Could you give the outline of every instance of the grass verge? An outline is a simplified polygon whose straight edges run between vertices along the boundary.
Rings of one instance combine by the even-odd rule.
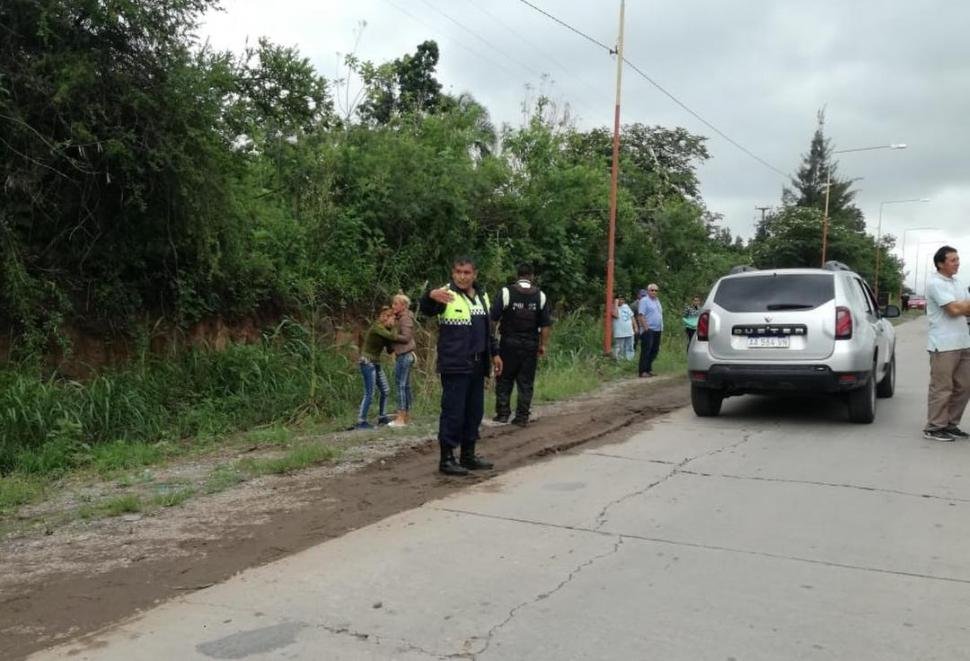
[[[24,367],[0,371],[0,517],[57,490],[54,484],[68,477],[80,482],[114,479],[118,488],[138,492],[81,506],[81,517],[110,516],[177,506],[196,495],[217,493],[254,477],[289,473],[339,458],[341,450],[323,443],[296,440],[346,428],[352,421],[360,396],[359,374],[349,359],[332,348],[311,348],[308,343],[309,331],[295,324],[284,324],[257,345],[231,347],[222,353],[194,351],[173,359],[146,359],[123,370],[107,372],[84,384],[74,381],[37,378]],[[606,381],[636,376],[636,360],[618,362],[602,354],[601,326],[597,320],[577,314],[560,319],[554,327],[549,353],[540,360],[534,396],[536,402],[556,401],[590,391]],[[249,458],[215,468],[199,483],[152,495],[153,468],[192,454],[212,452],[226,446],[283,450],[278,456]],[[431,359],[431,338],[426,335],[413,379],[415,417],[433,420],[439,410],[440,384]],[[669,373],[685,370],[685,339],[679,329],[664,334],[654,372]],[[495,409],[490,389],[485,410]]]

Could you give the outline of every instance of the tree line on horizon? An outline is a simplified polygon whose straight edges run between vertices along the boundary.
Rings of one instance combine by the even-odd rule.
[[[521,126],[495,126],[473,94],[446,94],[435,75],[440,53],[432,40],[392,61],[377,64],[348,55],[345,80],[327,80],[297,50],[261,39],[240,53],[214,50],[193,34],[203,13],[218,6],[217,0],[7,0],[0,8],[0,177],[5,193],[0,212],[0,327],[26,356],[62,341],[65,323],[95,333],[122,333],[157,317],[185,326],[205,318],[291,314],[312,309],[326,314],[365,313],[399,289],[413,296],[447,278],[452,257],[466,253],[477,256],[484,283],[503,285],[521,260],[534,263],[544,289],[562,310],[602,307],[612,132],[607,128],[577,129],[567,106],[541,94],[525,103]],[[705,138],[682,129],[633,123],[623,126],[616,246],[616,291],[631,293],[649,281],[661,282],[674,310],[737,263],[776,266],[817,266],[821,225],[819,168],[834,165],[820,124],[804,162],[778,207],[767,215],[748,244],[731,233],[703,201],[696,170],[709,156]],[[870,277],[874,242],[852,200],[852,181],[833,178],[829,254]],[[888,253],[894,239],[884,236],[883,284],[897,287],[901,265]],[[361,84],[351,101],[351,80]]]

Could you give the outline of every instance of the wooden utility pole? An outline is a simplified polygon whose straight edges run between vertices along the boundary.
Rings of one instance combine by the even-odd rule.
[[[610,199],[608,238],[608,250],[606,276],[605,306],[604,323],[604,353],[608,355],[611,353],[614,287],[615,236],[619,163],[621,87],[622,72],[624,60],[623,55],[625,0],[620,1],[619,31],[616,49],[617,66],[616,79],[616,94],[614,114],[614,125]]]

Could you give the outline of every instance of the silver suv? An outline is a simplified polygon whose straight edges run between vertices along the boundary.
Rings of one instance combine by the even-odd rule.
[[[693,409],[698,416],[717,416],[724,397],[749,393],[775,394],[807,392],[836,394],[847,399],[849,420],[858,423],[871,423],[875,417],[876,397],[892,397],[895,385],[895,332],[887,318],[900,316],[899,307],[890,305],[881,311],[866,281],[839,262],[827,262],[824,268],[757,270],[743,266],[717,281],[704,304],[696,332],[688,348],[688,365]]]

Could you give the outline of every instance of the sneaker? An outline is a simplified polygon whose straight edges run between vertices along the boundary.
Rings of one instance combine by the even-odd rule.
[[[944,432],[949,434],[955,438],[964,439],[970,438],[970,434],[962,430],[955,425],[951,425],[943,430]]]
[[[366,430],[373,429],[372,425],[371,425],[366,421],[362,421],[357,423],[354,427],[354,429],[359,430]]]
[[[526,417],[516,417],[511,420],[511,424],[521,427],[526,427],[530,420]]]
[[[407,423],[400,419],[395,419],[388,423],[387,427],[397,428],[406,427]]]
[[[923,430],[923,437],[928,440],[941,441],[954,441],[955,437],[946,430],[942,429]]]
[[[509,422],[509,415],[495,415],[492,419],[494,422],[504,424]]]
[[[394,418],[390,416],[385,415],[379,417],[377,422],[379,426],[382,426],[390,424]]]

